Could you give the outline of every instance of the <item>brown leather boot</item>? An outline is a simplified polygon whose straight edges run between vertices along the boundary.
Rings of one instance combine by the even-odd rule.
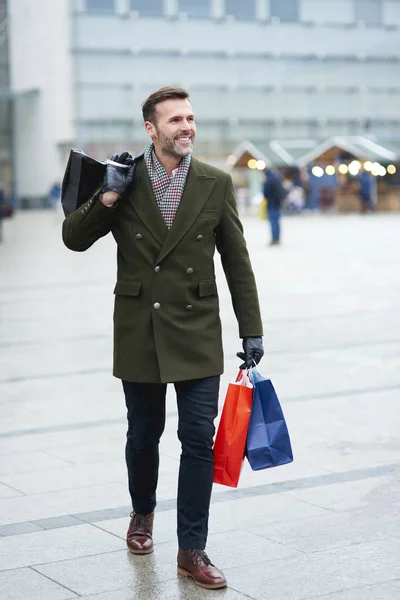
[[[178,554],[178,573],[183,576],[192,577],[197,585],[203,588],[210,589],[219,589],[227,586],[227,581],[221,571],[213,565],[204,550],[194,549],[189,550],[179,549]]]
[[[127,534],[126,540],[129,551],[134,554],[148,554],[153,552],[153,538],[152,540],[153,528],[154,512],[147,515],[140,515],[133,512],[131,515],[131,519]]]

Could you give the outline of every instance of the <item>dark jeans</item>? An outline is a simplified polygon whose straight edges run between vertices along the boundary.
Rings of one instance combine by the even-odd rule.
[[[214,470],[213,439],[215,431],[214,422],[218,412],[218,400],[220,376],[175,383],[179,418],[178,425],[178,435],[182,448],[179,473],[177,506],[179,547],[185,549],[205,549],[208,530],[208,517]],[[137,514],[149,514],[155,509],[159,462],[159,442],[165,426],[165,408],[166,384],[135,383],[123,381],[127,409],[128,425],[126,452],[129,486],[133,509]]]
[[[268,216],[270,224],[271,230],[272,241],[280,241],[280,228],[281,210],[278,208],[269,208],[268,211]]]

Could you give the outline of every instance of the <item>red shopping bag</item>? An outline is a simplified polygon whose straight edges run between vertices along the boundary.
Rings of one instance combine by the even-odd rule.
[[[251,412],[253,390],[246,371],[239,371],[236,382],[229,384],[219,425],[214,446],[214,482],[231,487],[237,487],[243,463],[247,435]]]

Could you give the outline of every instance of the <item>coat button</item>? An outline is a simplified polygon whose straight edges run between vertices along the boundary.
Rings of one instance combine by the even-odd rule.
[[[160,272],[161,268],[161,267],[157,265],[154,269],[155,273],[156,273]]]
[[[139,233],[137,234],[135,235],[137,236],[135,236],[137,240],[142,240],[143,238],[143,236]]]
[[[161,308],[161,304],[159,302],[155,302],[153,306],[155,310],[159,310]]]
[[[193,274],[194,271],[193,268],[188,268],[186,271],[186,272],[188,275]]]
[[[196,241],[199,241],[203,240],[203,235],[201,234],[199,234],[196,239],[198,240]]]
[[[185,306],[186,310],[192,310],[193,308],[193,306],[189,304],[188,306],[187,304],[186,308]]]

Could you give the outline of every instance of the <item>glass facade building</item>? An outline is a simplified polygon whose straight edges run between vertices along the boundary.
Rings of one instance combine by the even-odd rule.
[[[121,150],[140,151],[148,140],[143,127],[141,104],[150,93],[164,85],[182,86],[189,89],[198,125],[197,154],[218,165],[224,165],[226,157],[244,140],[252,140],[255,144],[276,139],[322,140],[334,135],[364,135],[381,139],[400,138],[400,0],[57,0],[41,0],[41,11],[34,9],[32,0],[12,0],[8,5],[10,16],[10,68],[12,93],[20,98],[14,108],[14,134],[17,177],[21,194],[41,195],[64,170],[67,150],[75,146],[101,158]],[[46,165],[38,158],[41,152],[47,156]]]
[[[199,127],[199,150],[207,156],[223,156],[243,139],[260,140],[279,138],[325,138],[331,135],[360,134],[386,136],[400,135],[400,0],[209,0],[87,0],[74,3],[72,45],[75,79],[76,133],[82,145],[96,146],[110,142],[133,143],[138,149],[145,140],[139,105],[150,92],[165,84],[181,85],[190,91]]]

